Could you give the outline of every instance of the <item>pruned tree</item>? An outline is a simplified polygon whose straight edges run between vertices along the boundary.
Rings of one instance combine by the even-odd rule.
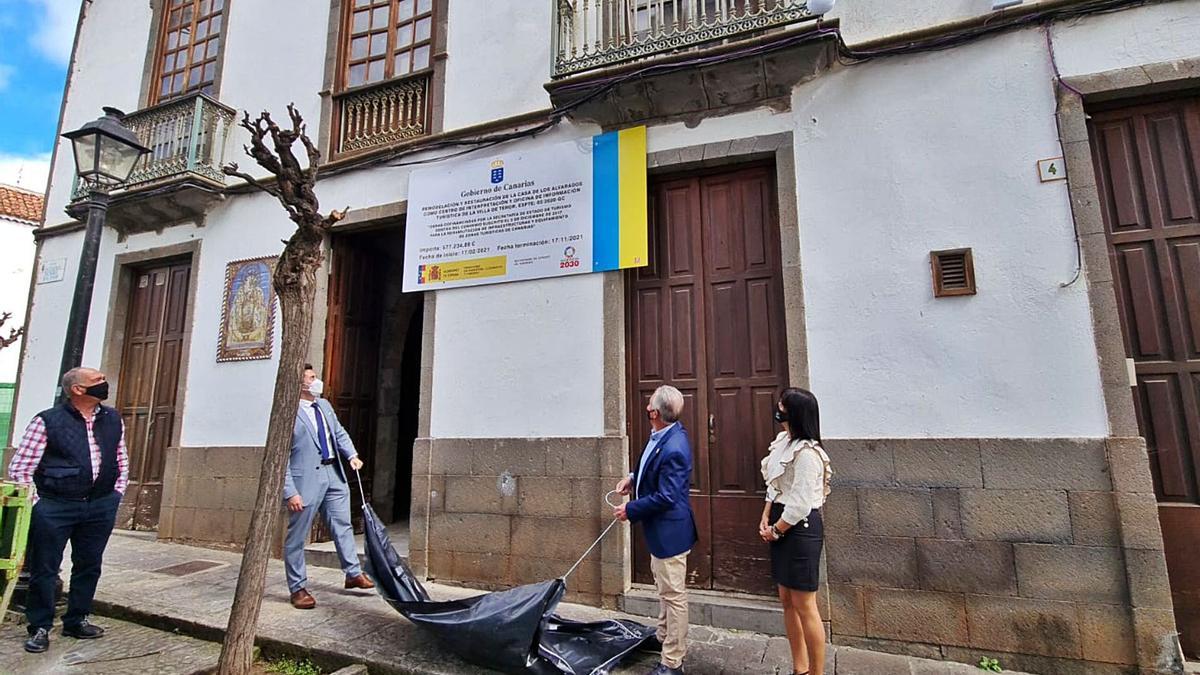
[[[8,347],[15,343],[21,338],[24,333],[24,326],[10,328],[8,337],[4,337],[0,334],[0,349]],[[0,317],[0,330],[12,317],[11,313],[5,312]]]
[[[307,134],[303,119],[292,103],[287,106],[291,127],[280,127],[266,111],[253,120],[247,111],[239,125],[250,133],[250,144],[243,149],[274,177],[274,181],[261,181],[241,171],[235,162],[223,167],[224,174],[242,179],[256,188],[276,197],[297,229],[286,242],[275,269],[273,285],[279,301],[282,328],[281,348],[256,503],[246,540],[235,594],[219,662],[220,675],[244,675],[251,672],[254,642],[270,554],[282,508],[282,494],[305,360],[309,350],[317,272],[322,260],[322,243],[331,227],[345,216],[346,210],[322,214],[314,189],[321,154]],[[298,139],[307,153],[307,165],[303,167],[292,150]]]

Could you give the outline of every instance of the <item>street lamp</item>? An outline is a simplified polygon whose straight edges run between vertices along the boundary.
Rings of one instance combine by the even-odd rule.
[[[122,124],[123,112],[111,107],[103,107],[104,116],[62,135],[72,142],[77,176],[87,190],[87,200],[82,204],[87,210],[85,236],[77,274],[77,279],[68,322],[60,374],[81,365],[102,231],[109,203],[109,192],[125,183],[129,178],[139,160],[151,150],[140,143],[135,133]]]

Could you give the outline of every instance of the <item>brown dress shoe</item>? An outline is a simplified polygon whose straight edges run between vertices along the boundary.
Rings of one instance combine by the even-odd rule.
[[[290,599],[292,606],[298,609],[313,609],[316,605],[315,599],[307,590],[303,588],[291,594]]]
[[[371,589],[375,588],[375,584],[364,574],[361,573],[353,577],[346,577],[344,587],[347,589]]]

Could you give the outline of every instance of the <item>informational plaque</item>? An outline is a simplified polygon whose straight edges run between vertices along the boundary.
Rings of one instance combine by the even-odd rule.
[[[648,262],[646,148],[646,128],[638,127],[584,139],[503,154],[480,160],[456,162],[416,171],[411,176],[405,239],[404,292],[498,283],[645,266]]]
[[[54,259],[43,260],[40,265],[37,278],[37,284],[44,284],[62,281],[65,277],[67,262],[67,258],[58,258]]]

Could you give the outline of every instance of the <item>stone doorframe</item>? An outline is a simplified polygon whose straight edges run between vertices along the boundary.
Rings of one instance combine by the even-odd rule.
[[[1086,280],[1110,437],[1119,441],[1109,443],[1109,464],[1118,511],[1120,544],[1124,551],[1139,665],[1143,672],[1156,672],[1163,664],[1181,661],[1163,548],[1162,536],[1145,443],[1139,435],[1125,353],[1123,337],[1087,123],[1087,105],[1184,91],[1200,84],[1200,57],[1064,78],[1063,82],[1080,94],[1059,86],[1057,121],[1067,171],[1069,192],[1083,275]]]
[[[107,308],[104,344],[99,368],[104,371],[113,389],[109,399],[116,402],[119,391],[128,315],[131,308],[135,268],[168,260],[188,258],[192,264],[187,293],[187,308],[184,322],[187,327],[181,349],[179,376],[176,388],[177,408],[181,411],[186,408],[190,351],[195,328],[194,321],[199,284],[201,240],[197,239],[187,242],[118,254],[114,256],[112,281]],[[180,440],[184,414],[176,414],[168,447],[176,446]],[[164,475],[164,500],[167,489]]]
[[[425,291],[423,304],[422,343],[420,371],[420,388],[418,418],[418,441],[430,438],[433,370],[434,334],[436,291]],[[328,317],[329,277],[332,271],[332,256],[331,241],[327,238],[322,245],[323,262],[318,271],[308,361],[320,372],[324,371],[325,343],[328,330]],[[330,234],[347,234],[400,223],[399,231],[403,232],[408,207],[407,199],[349,211],[344,218],[331,229]],[[423,460],[427,464],[419,470],[428,474],[429,454],[414,451],[413,464],[410,468],[412,476],[420,475],[417,464]],[[414,503],[410,505],[410,513],[417,514],[418,505]],[[414,500],[421,493],[414,488],[412,495]],[[421,521],[428,529],[428,519]],[[422,513],[427,513],[427,503]],[[427,490],[424,496],[428,502]],[[377,452],[376,463],[380,459]],[[414,520],[410,514],[410,524]]]

